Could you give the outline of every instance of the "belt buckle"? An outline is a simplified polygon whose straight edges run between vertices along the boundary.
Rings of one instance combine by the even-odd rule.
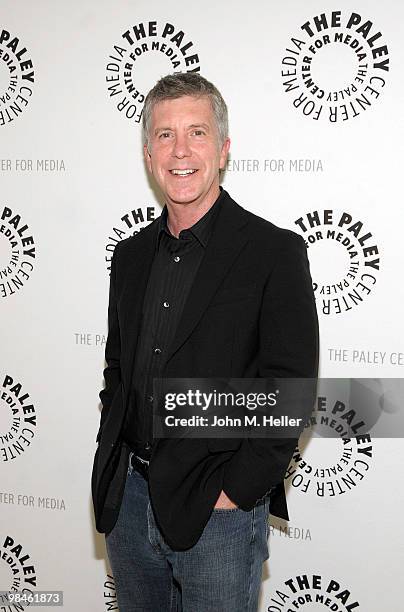
[[[144,480],[148,480],[148,462],[142,460],[134,454],[133,454],[131,458],[132,463],[132,467],[138,472],[146,479]]]

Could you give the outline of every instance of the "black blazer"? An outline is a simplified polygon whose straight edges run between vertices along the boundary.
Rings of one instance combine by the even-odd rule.
[[[318,366],[318,323],[306,249],[303,239],[292,231],[282,229],[242,208],[225,192],[211,236],[187,300],[174,338],[164,358],[162,377],[249,377],[316,377]],[[154,446],[149,468],[149,486],[152,506],[160,529],[169,545],[175,550],[185,550],[197,542],[222,489],[243,510],[250,510],[271,488],[271,513],[288,520],[283,478],[298,440],[287,439],[159,439]],[[130,448],[119,438],[128,405],[129,388],[141,318],[142,303],[153,258],[159,218],[137,234],[117,244],[112,261],[108,315],[109,328],[106,349],[105,388],[100,394],[103,407],[92,473],[92,492],[97,531],[102,533],[111,531],[117,520],[125,484]]]

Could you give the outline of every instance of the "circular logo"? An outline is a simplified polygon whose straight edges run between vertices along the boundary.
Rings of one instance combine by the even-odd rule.
[[[285,475],[285,482],[301,493],[324,499],[337,497],[353,490],[366,478],[372,466],[373,458],[373,445],[369,430],[381,417],[380,398],[374,390],[354,381],[349,385],[342,379],[328,379],[328,387],[317,398],[316,406],[295,450]]]
[[[314,120],[324,120],[334,125],[357,117],[363,112],[371,108],[378,99],[386,84],[390,67],[389,51],[382,34],[374,23],[366,17],[357,13],[339,10],[324,12],[301,24],[299,33],[291,37],[282,60],[281,73],[284,90],[292,99],[293,107],[300,113]]]
[[[4,298],[12,295],[19,291],[30,277],[34,269],[36,253],[35,243],[28,226],[23,220],[20,215],[7,206],[4,206],[1,211],[0,222],[0,296]]]
[[[0,582],[2,591],[7,591],[10,596],[14,594],[16,598],[13,602],[7,599],[7,595],[0,594],[0,606],[4,606],[4,610],[13,608],[20,610],[30,605],[30,601],[24,601],[24,595],[29,597],[36,591],[37,583],[37,577],[35,567],[30,556],[26,551],[22,544],[9,535],[6,535],[0,542],[0,558],[2,562],[0,564]],[[22,594],[22,598],[18,599],[20,594]]]
[[[104,582],[103,587],[104,602],[107,610],[118,610],[116,588],[113,575],[107,574],[107,578]]]
[[[199,57],[194,47],[194,43],[185,32],[172,23],[155,21],[138,23],[122,33],[120,42],[114,45],[106,66],[106,80],[108,96],[113,100],[118,111],[127,119],[137,124],[141,121],[143,105],[147,93],[160,77],[170,73],[179,72],[196,72],[200,70]]]
[[[21,383],[8,374],[6,374],[1,378],[0,395],[1,418],[0,427],[0,457],[3,462],[8,462],[22,455],[31,444],[35,436],[37,423],[36,411],[28,393],[26,392]]]
[[[277,588],[273,590],[273,594],[270,598],[265,608],[266,612],[291,612],[295,610],[319,611],[324,610],[338,612],[351,612],[354,610],[360,610],[360,604],[348,588],[338,580],[323,575],[315,574],[302,574],[290,578]]]
[[[107,241],[105,249],[105,261],[107,265],[108,274],[110,272],[112,256],[115,249],[116,244],[122,240],[135,235],[152,222],[157,217],[157,211],[155,206],[146,206],[142,207],[139,207],[122,216],[119,223],[113,227]]]
[[[347,313],[364,302],[374,289],[377,282],[380,266],[380,252],[372,233],[368,229],[363,221],[355,218],[348,212],[340,212],[332,210],[320,210],[308,213],[296,220],[295,223],[304,239],[310,254],[310,264],[314,291],[317,302],[321,301],[321,311],[323,315],[331,315]]]
[[[10,123],[20,116],[27,106],[33,93],[34,77],[33,63],[26,48],[19,38],[9,31],[5,29],[0,30],[0,126]]]

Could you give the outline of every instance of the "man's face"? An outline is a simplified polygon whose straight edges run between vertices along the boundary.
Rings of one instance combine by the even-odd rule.
[[[206,201],[213,203],[219,193],[219,168],[224,168],[230,143],[228,138],[222,146],[220,143],[215,119],[209,98],[203,97],[184,96],[177,99],[164,100],[155,105],[151,116],[148,146],[144,147],[145,158],[149,170],[169,203],[195,203],[200,204]]]

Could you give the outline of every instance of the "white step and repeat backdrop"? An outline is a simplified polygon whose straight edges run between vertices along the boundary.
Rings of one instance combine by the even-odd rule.
[[[206,3],[108,0],[14,2],[2,0],[0,8],[0,283],[1,314],[0,415],[0,589],[31,587],[38,590],[63,590],[66,612],[118,610],[103,537],[94,530],[90,489],[90,475],[99,420],[98,392],[102,388],[110,259],[116,242],[141,230],[160,213],[161,202],[146,175],[142,157],[140,124],[144,95],[160,76],[175,71],[198,70],[220,88],[229,106],[232,149],[222,184],[241,205],[272,222],[300,233],[306,239],[316,291],[321,331],[321,376],[330,378],[353,377],[373,379],[402,377],[404,371],[402,249],[403,42],[404,5],[395,1],[299,0]],[[401,611],[403,550],[401,521],[403,440],[359,436],[351,440],[315,439],[291,462],[287,476],[290,524],[274,520],[271,526],[271,557],[265,567],[260,612],[331,610]]]

